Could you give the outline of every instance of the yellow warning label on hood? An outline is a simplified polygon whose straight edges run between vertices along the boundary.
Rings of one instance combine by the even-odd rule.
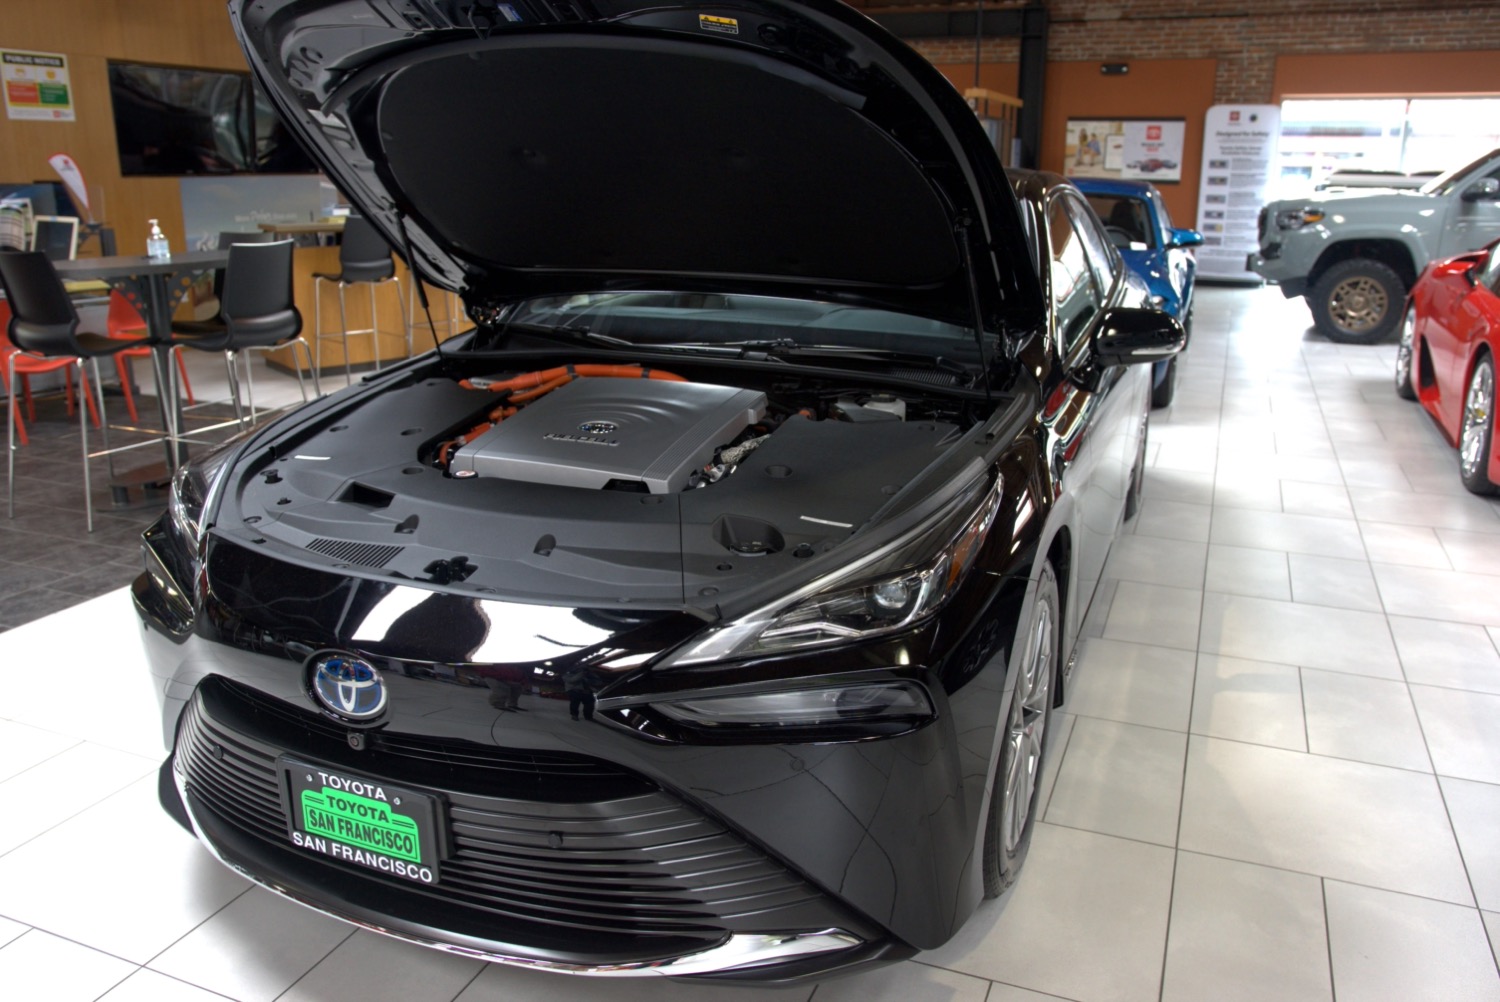
[[[699,14],[699,29],[729,34],[739,34],[739,25],[737,19],[711,15]]]

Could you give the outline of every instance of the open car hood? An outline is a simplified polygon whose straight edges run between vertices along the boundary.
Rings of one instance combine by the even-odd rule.
[[[337,185],[432,282],[461,293],[475,312],[533,296],[595,291],[663,288],[805,297],[896,310],[970,326],[977,300],[988,329],[1032,327],[1044,313],[1015,203],[989,140],[962,98],[931,65],[862,15],[832,0],[694,5],[617,0],[231,0],[232,20],[255,73],[297,138]]]

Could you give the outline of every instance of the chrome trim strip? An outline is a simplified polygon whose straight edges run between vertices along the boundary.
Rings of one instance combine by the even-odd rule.
[[[431,939],[352,918],[310,900],[297,891],[250,872],[223,857],[199,825],[187,795],[186,779],[177,766],[174,752],[172,767],[173,780],[198,840],[218,862],[262,888],[326,916],[409,943],[488,962],[566,974],[590,976],[631,977],[655,975],[670,976],[711,973],[750,968],[861,945],[863,940],[839,928],[780,934],[731,934],[723,943],[704,951],[675,958],[610,965],[575,964],[511,955],[486,949],[476,949]],[[496,944],[495,950],[504,949],[504,944]]]

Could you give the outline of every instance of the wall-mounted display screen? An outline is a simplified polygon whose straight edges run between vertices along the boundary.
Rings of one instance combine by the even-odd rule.
[[[313,172],[317,169],[278,120],[274,111],[246,73],[110,61],[109,78],[122,176],[168,176],[257,172],[294,173]]]

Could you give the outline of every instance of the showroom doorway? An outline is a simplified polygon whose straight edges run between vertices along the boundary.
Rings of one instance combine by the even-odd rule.
[[[1463,164],[1500,145],[1500,96],[1427,98],[1287,99],[1282,101],[1279,186],[1272,196],[1293,199],[1330,186],[1418,186],[1428,178]]]

